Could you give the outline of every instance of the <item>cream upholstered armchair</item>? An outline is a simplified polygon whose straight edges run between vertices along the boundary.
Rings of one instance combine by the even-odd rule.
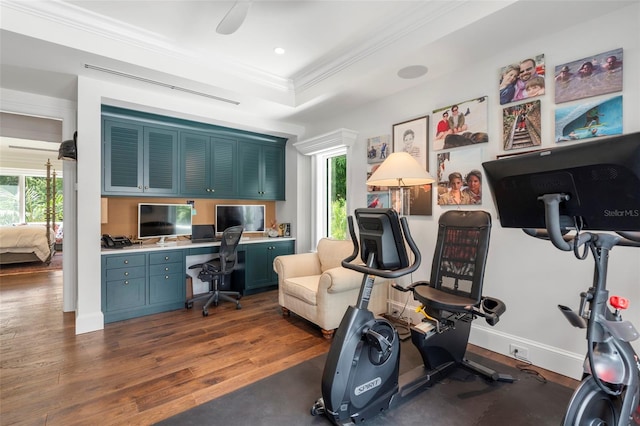
[[[341,261],[349,256],[353,251],[353,244],[351,240],[337,240],[324,238],[319,241],[316,252],[278,256],[274,260],[274,270],[278,274],[279,294],[279,303],[285,315],[290,315],[291,311],[320,327],[325,338],[330,339],[339,325],[348,306],[356,303],[364,274],[341,267]],[[386,313],[388,282],[380,278],[376,278],[368,308],[375,314]]]

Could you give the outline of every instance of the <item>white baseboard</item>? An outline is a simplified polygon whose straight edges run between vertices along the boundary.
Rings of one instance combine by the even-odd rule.
[[[506,356],[510,356],[509,349],[512,343],[528,351],[528,360],[535,366],[575,379],[580,380],[583,369],[584,354],[578,354],[506,333],[500,332],[487,326],[477,325],[473,323],[469,343]],[[410,303],[405,303],[394,300],[388,300],[388,314],[401,313],[402,318],[411,318],[412,323],[416,324],[422,320],[422,314],[415,312],[416,306]]]

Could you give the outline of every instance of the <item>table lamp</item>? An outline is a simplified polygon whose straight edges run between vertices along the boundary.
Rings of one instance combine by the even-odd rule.
[[[408,187],[433,183],[436,180],[418,163],[416,159],[406,152],[396,152],[389,155],[376,171],[371,175],[366,184],[370,186],[385,186],[395,188],[399,188],[401,201],[399,215],[405,215],[404,208],[404,195],[403,188]],[[410,213],[407,207],[407,215]]]

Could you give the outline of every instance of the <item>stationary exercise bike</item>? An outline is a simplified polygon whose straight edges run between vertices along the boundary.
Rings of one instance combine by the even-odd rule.
[[[483,297],[481,293],[491,222],[489,214],[482,211],[447,211],[440,217],[438,235],[430,282],[416,282],[405,288],[394,285],[397,290],[412,292],[415,299],[421,302],[425,320],[411,329],[412,342],[418,348],[424,363],[399,377],[400,339],[392,323],[382,318],[377,318],[367,309],[375,277],[394,279],[415,271],[421,263],[421,255],[410,233],[406,218],[398,219],[397,213],[391,209],[356,209],[355,216],[358,224],[361,248],[354,230],[353,217],[348,218],[349,229],[354,248],[352,255],[341,262],[343,266],[364,274],[356,305],[348,307],[336,333],[325,364],[321,383],[322,396],[311,408],[311,415],[325,414],[336,426],[360,423],[394,406],[402,399],[448,375],[458,367],[468,368],[490,380],[512,382],[512,377],[492,370],[464,358],[472,319],[482,316],[493,326],[505,310],[504,304],[498,299]],[[352,263],[360,253],[366,265]],[[405,244],[409,245],[414,260],[410,263]]]
[[[629,342],[639,339],[640,335],[631,322],[622,320],[621,311],[629,307],[628,299],[616,296],[610,296],[606,286],[606,279],[609,254],[614,245],[640,247],[640,232],[619,232],[615,235],[608,233],[580,232],[579,227],[575,234],[570,234],[560,227],[558,207],[561,202],[568,200],[568,194],[547,194],[540,197],[546,208],[547,230],[524,229],[526,234],[539,238],[550,239],[555,247],[564,251],[573,251],[576,258],[583,260],[591,253],[595,261],[593,284],[587,291],[580,294],[581,299],[578,313],[563,305],[557,305],[573,327],[586,329],[588,343],[583,376],[581,383],[572,396],[562,424],[566,426],[619,426],[640,425],[640,359]],[[614,309],[607,307],[607,300]]]
[[[626,299],[607,295],[606,282],[609,255],[614,246],[640,246],[640,147],[640,132],[535,152],[482,163],[499,213],[502,227],[521,228],[531,236],[547,239],[559,250],[572,251],[578,259],[586,259],[591,252],[595,263],[592,287],[581,293],[580,309],[576,312],[565,306],[559,305],[561,311],[573,326],[585,328],[588,344],[582,381],[570,400],[562,425],[568,426],[624,426],[640,424],[640,360],[630,343],[638,338],[639,334],[630,322],[622,320],[621,311],[629,305]]]

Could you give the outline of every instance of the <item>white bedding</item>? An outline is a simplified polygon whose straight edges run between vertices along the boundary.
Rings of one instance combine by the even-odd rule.
[[[47,242],[46,231],[46,226],[40,225],[26,225],[22,226],[0,226],[0,254],[5,253],[33,253],[43,262],[47,260],[50,254],[50,248]],[[53,242],[55,235],[51,230],[51,242]]]

